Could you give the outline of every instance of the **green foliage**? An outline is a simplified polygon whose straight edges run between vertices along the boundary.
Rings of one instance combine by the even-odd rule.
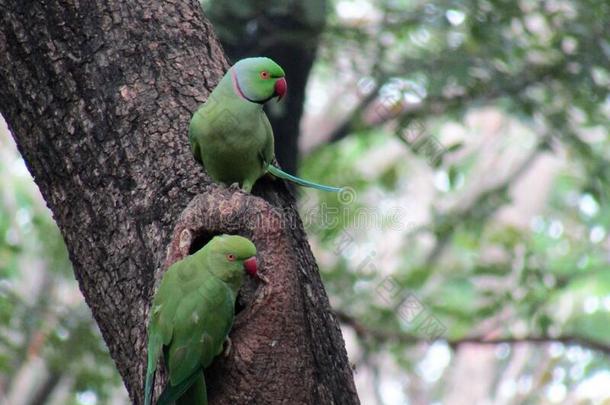
[[[534,380],[522,403],[545,403],[550,397],[544,393],[560,384],[570,392],[610,366],[596,345],[609,348],[610,283],[606,280],[610,262],[610,137],[608,133],[610,70],[610,45],[604,33],[610,19],[610,3],[597,1],[512,2],[496,0],[413,2],[373,1],[335,1],[311,86],[326,90],[307,102],[324,115],[324,121],[347,122],[348,134],[341,141],[315,150],[302,161],[301,176],[332,184],[343,184],[354,188],[354,202],[347,205],[323,195],[306,193],[301,207],[304,217],[315,205],[326,204],[347,213],[337,223],[319,222],[306,228],[320,250],[318,254],[325,283],[338,310],[362,321],[361,328],[377,332],[359,334],[363,357],[356,361],[363,367],[375,367],[374,354],[389,353],[410,378],[422,352],[409,339],[396,341],[401,331],[419,341],[427,338],[400,316],[396,302],[380,302],[380,287],[389,276],[398,284],[397,300],[412,293],[447,329],[442,337],[455,349],[462,339],[502,338],[520,340],[543,337],[580,344],[583,358],[573,355],[578,346],[536,344],[533,350],[538,361],[530,363],[520,374]],[[353,219],[362,209],[380,216],[388,206],[396,208],[402,219],[400,227],[353,227]],[[554,376],[534,378],[542,367],[579,371],[557,383]],[[423,389],[442,401],[445,387],[424,378]],[[359,268],[371,250],[376,253],[365,274]],[[498,356],[497,370],[503,369],[514,354]],[[422,144],[437,147],[436,155],[428,155]],[[403,387],[419,392],[414,382]],[[333,95],[333,85],[343,89]]]

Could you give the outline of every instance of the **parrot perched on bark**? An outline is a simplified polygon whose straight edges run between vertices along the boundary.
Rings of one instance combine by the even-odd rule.
[[[195,253],[173,264],[164,274],[152,304],[148,330],[147,365],[145,388],[145,405],[151,405],[156,367],[162,352],[169,377],[169,382],[158,400],[157,404],[198,405],[207,405],[207,394],[203,371],[223,349],[223,345],[232,326],[236,296],[243,282],[244,273],[257,276],[256,249],[251,241],[240,236],[224,235],[216,237]]]
[[[287,91],[287,85],[283,69],[271,59],[263,57],[241,59],[230,68],[212,92],[206,102],[200,106],[191,119],[189,129],[189,140],[194,157],[214,180],[229,185],[236,183],[245,191],[250,192],[254,184],[259,178],[267,173],[303,186],[334,192],[340,192],[341,188],[317,184],[297,177],[284,172],[272,164],[274,157],[274,137],[271,125],[263,109],[263,105],[274,97],[281,99]]]

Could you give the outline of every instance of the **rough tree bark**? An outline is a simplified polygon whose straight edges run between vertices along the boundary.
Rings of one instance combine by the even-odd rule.
[[[210,397],[214,403],[230,404],[251,403],[359,403],[340,330],[330,307],[291,195],[281,182],[264,181],[255,188],[255,196],[213,185],[190,156],[186,134],[190,114],[205,98],[228,66],[211,26],[202,15],[198,1],[49,0],[44,2],[0,0],[0,112],[4,115],[26,161],[64,236],[81,290],[95,318],[133,401],[141,403],[145,364],[146,322],[155,279],[168,263],[205,242],[211,235],[228,232],[251,236],[258,247],[263,272],[270,284],[248,287],[232,336],[234,349],[230,357],[217,360],[208,373]]]

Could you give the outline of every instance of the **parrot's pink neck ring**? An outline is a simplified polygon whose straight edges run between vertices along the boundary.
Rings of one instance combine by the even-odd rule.
[[[265,103],[275,96],[274,95],[262,100],[256,100],[248,98],[243,92],[239,83],[235,69],[231,69],[231,77],[234,90],[235,93],[243,99],[244,99],[250,102],[261,104],[261,105]]]
[[[241,88],[238,82],[235,70],[231,70],[231,77],[233,86],[235,93],[241,97],[241,98],[246,100],[248,101],[252,101],[246,97]]]

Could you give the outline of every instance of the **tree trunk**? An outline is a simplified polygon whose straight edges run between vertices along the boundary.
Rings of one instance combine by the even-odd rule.
[[[64,236],[78,282],[134,403],[141,403],[146,362],[146,323],[155,280],[168,263],[207,241],[212,235],[227,232],[249,235],[257,245],[263,273],[270,283],[250,286],[241,299],[245,307],[239,314],[232,334],[233,348],[229,357],[218,359],[207,372],[211,402],[220,404],[273,403],[359,403],[340,330],[330,307],[291,195],[282,183],[266,180],[256,186],[254,196],[212,184],[191,156],[186,135],[190,114],[207,96],[228,66],[209,23],[203,18],[198,1],[156,1],[48,0],[43,2],[0,0],[0,112],[4,115],[21,152]],[[157,392],[164,381],[157,377]]]

